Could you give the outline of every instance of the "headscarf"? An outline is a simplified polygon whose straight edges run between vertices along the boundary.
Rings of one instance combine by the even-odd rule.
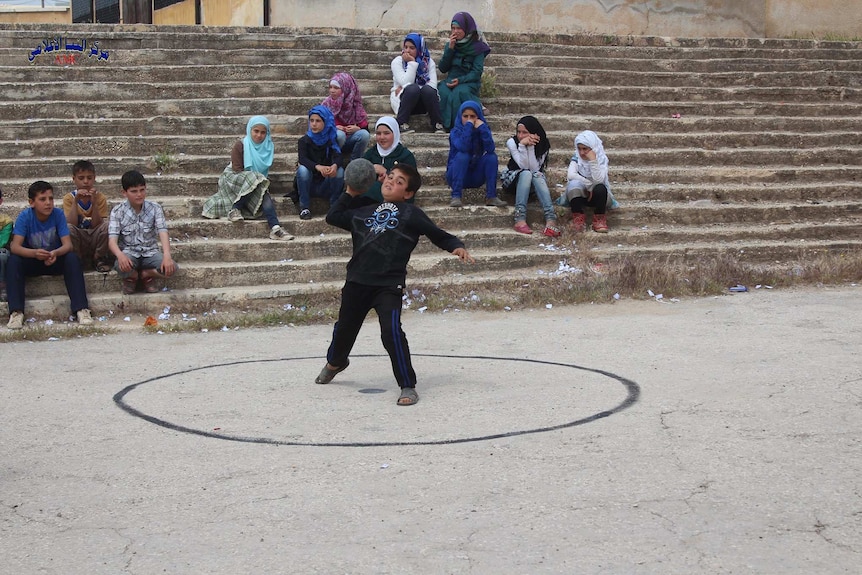
[[[525,116],[518,120],[517,125],[523,125],[528,132],[539,136],[540,140],[534,147],[536,159],[542,162],[541,169],[546,167],[548,159],[548,153],[550,149],[550,143],[547,137],[544,129],[540,122],[533,116]],[[519,165],[511,158],[507,167],[511,170],[519,169]],[[518,143],[517,129],[513,139]]]
[[[417,33],[411,33],[407,35],[402,43],[402,47],[405,41],[410,41],[416,48],[416,61],[418,64],[416,75],[415,83],[421,86],[430,81],[429,69],[430,55],[423,36]],[[403,61],[403,69],[406,70],[408,63]]]
[[[483,33],[479,30],[473,17],[467,12],[457,12],[452,19],[452,23],[463,29],[465,33],[465,37],[457,42],[455,49],[467,55],[487,54],[491,52],[491,48],[487,43]]]
[[[311,129],[310,124],[306,134],[314,144],[320,146],[327,145],[335,150],[335,152],[340,153],[340,148],[337,143],[337,132],[332,112],[323,105],[318,105],[311,108],[308,114],[309,119],[312,114],[320,116],[324,121],[324,128],[320,132],[315,134]]]
[[[601,140],[595,132],[588,130],[579,133],[575,139],[575,153],[572,160],[577,162],[579,174],[589,179],[591,175],[590,163],[582,159],[577,151],[577,145],[580,144],[589,147],[595,152],[597,161],[601,164],[607,165],[609,162]]]
[[[331,110],[333,115],[341,125],[360,125],[367,122],[367,115],[362,103],[362,98],[357,84],[352,75],[346,72],[339,72],[334,75],[330,81],[330,85],[334,85],[342,89],[341,97],[334,99],[329,95],[321,103]]]
[[[266,176],[273,162],[274,150],[274,146],[271,137],[270,123],[266,117],[262,116],[254,116],[248,121],[246,129],[246,135],[243,139],[243,157],[244,169],[258,172]],[[258,125],[262,125],[266,127],[267,134],[263,142],[256,144],[253,140],[251,134],[252,128]]]
[[[482,105],[472,100],[467,100],[460,107],[450,132],[450,141],[453,136],[460,137],[462,131],[467,129],[462,121],[462,115],[465,109],[471,109],[475,111],[479,119],[487,123],[482,111]]]
[[[391,147],[385,149],[380,146],[380,144],[377,144],[377,150],[382,159],[384,158],[393,152],[397,148],[400,143],[400,130],[396,119],[391,116],[383,116],[375,123],[375,129],[380,126],[383,125],[390,129],[394,137]]]

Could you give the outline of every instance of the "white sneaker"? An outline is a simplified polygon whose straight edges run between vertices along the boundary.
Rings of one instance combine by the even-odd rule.
[[[93,325],[93,320],[91,315],[91,311],[88,309],[82,309],[77,312],[77,317],[79,325]]]
[[[229,211],[227,218],[230,222],[234,222],[243,221],[244,219],[239,209],[234,208]]]
[[[275,240],[293,240],[294,236],[289,234],[283,230],[280,225],[276,225],[271,228],[269,236],[270,239]]]
[[[7,324],[7,328],[11,330],[18,330],[23,328],[24,317],[22,312],[11,312],[9,320]]]
[[[411,129],[410,125],[407,123],[405,123],[400,126],[400,134],[404,135],[405,134],[413,133],[415,130]]]
[[[437,123],[435,127],[435,133],[439,134],[443,133],[447,133],[444,127],[441,123]]]

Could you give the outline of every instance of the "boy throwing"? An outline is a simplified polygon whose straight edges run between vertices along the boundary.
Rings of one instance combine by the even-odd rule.
[[[326,385],[350,364],[348,357],[367,313],[373,308],[378,315],[383,343],[390,357],[393,371],[401,391],[397,404],[404,406],[414,405],[419,399],[415,391],[416,376],[412,365],[408,343],[401,326],[402,297],[405,285],[407,264],[420,236],[425,235],[437,246],[453,254],[464,262],[473,263],[473,259],[458,238],[437,227],[418,206],[406,203],[421,187],[421,177],[414,167],[404,164],[395,165],[382,183],[382,203],[361,196],[377,178],[373,165],[363,158],[350,162],[345,172],[346,191],[331,208],[326,218],[327,223],[352,232],[353,254],[347,266],[347,279],[342,291],[342,300],[338,318],[327,354],[327,363],[314,382]]]

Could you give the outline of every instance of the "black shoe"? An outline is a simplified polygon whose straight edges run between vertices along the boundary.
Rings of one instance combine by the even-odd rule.
[[[329,368],[327,363],[322,370],[315,380],[315,384],[329,384],[337,374],[345,370],[349,365],[349,360],[347,360],[344,366],[333,370]]]
[[[309,209],[305,208],[300,211],[299,218],[302,220],[308,220],[312,219],[312,215]]]

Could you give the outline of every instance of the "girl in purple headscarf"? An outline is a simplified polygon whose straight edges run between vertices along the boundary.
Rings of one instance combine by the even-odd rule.
[[[368,146],[370,135],[367,129],[368,125],[367,114],[363,106],[361,94],[354,77],[346,72],[339,72],[332,77],[329,84],[329,96],[323,100],[322,105],[328,108],[333,114],[337,131],[337,142],[345,156],[349,154],[351,159],[356,159],[362,156]]]
[[[485,58],[492,50],[485,41],[472,16],[466,12],[459,12],[453,16],[449,41],[445,47],[439,68],[441,72],[448,73],[447,80],[438,87],[444,128],[448,130],[457,124],[458,111],[462,103],[469,101],[480,102],[479,95]]]
[[[400,134],[412,132],[408,123],[411,115],[427,113],[431,130],[437,132],[443,132],[437,83],[436,66],[428,51],[424,38],[419,33],[410,33],[404,39],[400,56],[392,60],[391,67],[393,78],[393,86],[390,93],[390,102],[400,128]]]

